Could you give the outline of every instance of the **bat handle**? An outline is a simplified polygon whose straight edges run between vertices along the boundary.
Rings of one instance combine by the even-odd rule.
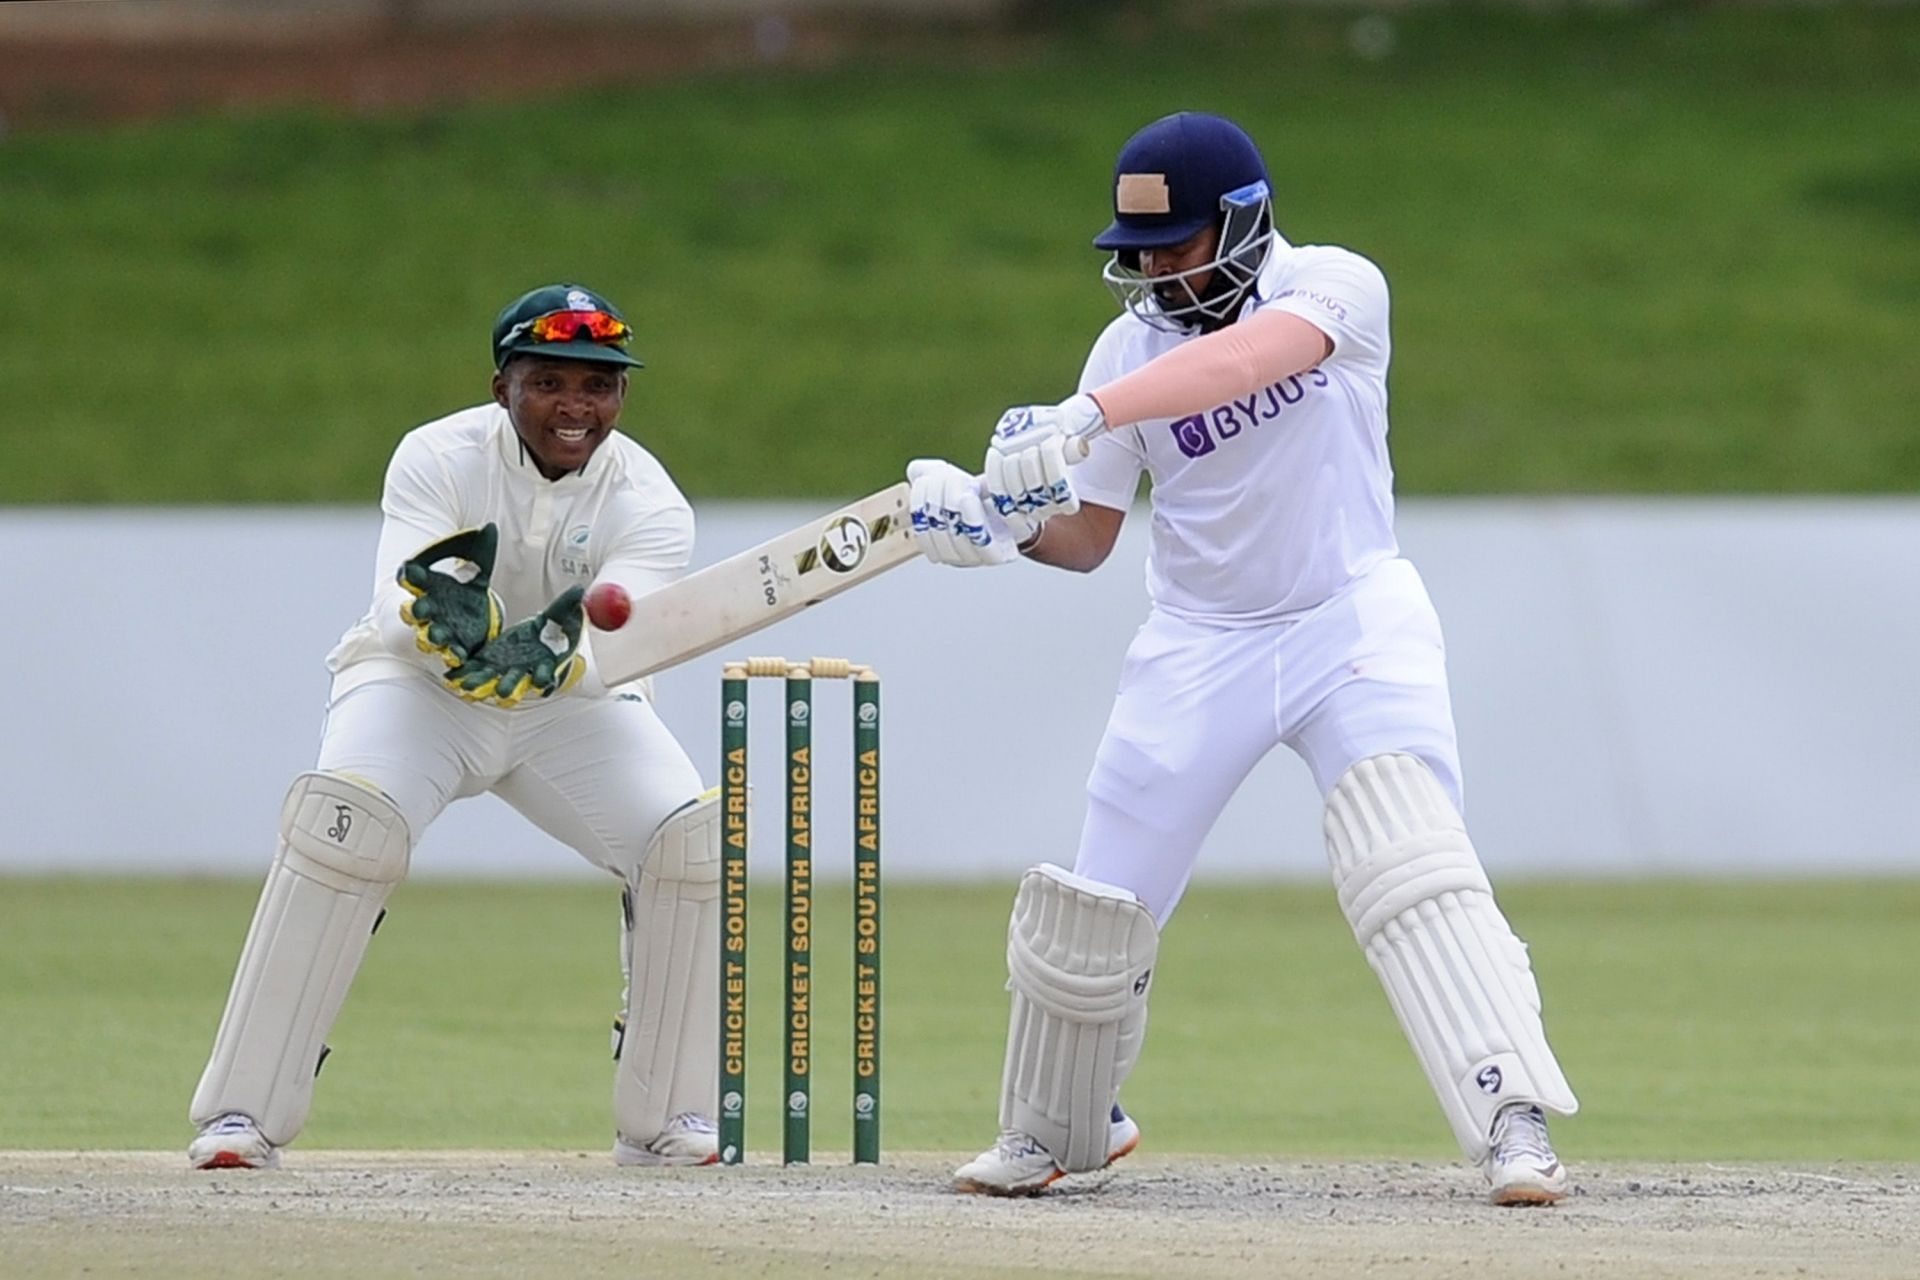
[[[1063,449],[1064,458],[1069,465],[1078,464],[1090,456],[1092,441],[1107,429],[1103,427],[1088,434],[1067,437]],[[976,477],[982,494],[986,493],[984,476]]]
[[[1064,456],[1069,465],[1080,463],[1090,456],[1092,442],[1110,428],[1102,419],[1097,425],[1081,433],[1068,436],[1064,445]],[[989,497],[984,476],[975,476],[976,487],[983,499]]]
[[[1104,434],[1110,429],[1104,417],[1099,417],[1095,423],[1068,438],[1064,449],[1066,460],[1071,464],[1085,460],[1090,454],[1093,440]]]

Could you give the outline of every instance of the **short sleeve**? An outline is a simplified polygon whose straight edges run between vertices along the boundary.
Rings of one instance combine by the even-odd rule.
[[[692,510],[680,495],[645,494],[631,489],[610,499],[601,516],[607,525],[604,556],[595,567],[595,580],[615,580],[637,597],[678,579],[691,563],[696,529]]]
[[[1144,461],[1135,431],[1124,430],[1108,431],[1090,443],[1088,458],[1075,466],[1071,474],[1075,490],[1083,501],[1119,510],[1129,509],[1137,492]],[[1110,382],[1123,373],[1117,351],[1121,333],[1118,323],[1107,329],[1088,354],[1077,389],[1083,394]]]
[[[1345,249],[1302,250],[1311,255],[1299,268],[1289,273],[1281,289],[1260,304],[1260,310],[1276,310],[1296,315],[1323,330],[1335,345],[1330,360],[1359,364],[1384,374],[1390,356],[1388,287],[1382,272],[1371,260]]]
[[[626,589],[643,616],[645,611],[644,596],[682,577],[691,562],[695,537],[693,510],[676,488],[666,484],[628,489],[613,496],[600,513],[597,538],[604,538],[605,551],[594,566],[595,582],[615,582]],[[585,668],[575,689],[581,697],[599,697],[610,691],[599,671],[598,659],[590,642],[581,648]]]

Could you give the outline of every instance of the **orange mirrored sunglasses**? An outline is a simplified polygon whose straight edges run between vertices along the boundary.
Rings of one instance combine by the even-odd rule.
[[[584,335],[597,344],[624,345],[632,338],[632,330],[623,320],[605,311],[560,310],[543,315],[521,325],[507,335],[505,344],[526,338],[539,343],[560,343],[573,341]]]

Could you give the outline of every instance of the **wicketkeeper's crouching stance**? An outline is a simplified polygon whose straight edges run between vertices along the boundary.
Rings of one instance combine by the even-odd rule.
[[[1221,117],[1186,112],[1148,124],[1123,147],[1113,172],[1113,222],[1094,242],[1113,253],[1104,275],[1125,308],[1094,343],[1075,395],[1058,404],[1017,406],[1001,416],[986,453],[983,479],[942,460],[917,459],[908,470],[913,536],[930,560],[984,567],[1022,559],[1082,572],[1099,567],[1113,547],[1144,472],[1151,476],[1150,614],[1132,641],[1087,789],[1088,811],[1072,874],[1042,865],[1020,883],[1008,943],[1013,1008],[996,1145],[956,1171],[960,1190],[1028,1194],[1069,1173],[1100,1168],[1134,1148],[1140,1129],[1119,1107],[1118,1091],[1142,1047],[1158,931],[1172,916],[1214,820],[1259,759],[1283,744],[1303,758],[1325,798],[1325,840],[1341,905],[1468,1157],[1481,1165],[1499,1204],[1549,1203],[1563,1196],[1568,1178],[1548,1142],[1545,1112],[1573,1113],[1577,1103],[1546,1041],[1527,951],[1502,916],[1460,816],[1460,772],[1439,621],[1419,575],[1397,548],[1387,441],[1388,287],[1377,266],[1343,247],[1289,245],[1277,231],[1267,170],[1251,138]],[[1046,659],[1044,640],[1021,636],[1024,662]]]
[[[681,574],[691,557],[692,512],[657,460],[615,428],[627,387],[629,330],[617,310],[589,290],[563,285],[534,290],[509,306],[494,325],[494,400],[413,430],[396,449],[386,477],[373,606],[328,658],[334,680],[316,769],[295,779],[281,812],[279,841],[190,1118],[201,1129],[188,1154],[197,1168],[272,1167],[306,1122],[328,1035],[419,835],[451,800],[489,790],[623,883],[621,949],[628,985],[616,1048],[614,1159],[622,1165],[703,1164],[717,1161],[719,834],[716,793],[703,793],[696,770],[637,687],[608,689],[583,643],[582,588],[596,580],[619,582],[635,599]]]

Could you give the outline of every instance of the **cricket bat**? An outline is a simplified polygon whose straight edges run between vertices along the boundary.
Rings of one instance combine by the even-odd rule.
[[[634,600],[630,622],[614,631],[589,629],[589,641],[599,675],[609,686],[634,680],[699,656],[758,631],[869,580],[919,554],[911,533],[908,483],[903,481]],[[1088,457],[1091,441],[1108,428],[1103,420],[1068,438],[1065,460],[1072,465]]]
[[[910,529],[908,504],[909,484],[903,481],[636,599],[630,621],[615,631],[589,630],[598,675],[609,685],[624,683],[692,659],[758,631],[866,581],[919,554]]]

